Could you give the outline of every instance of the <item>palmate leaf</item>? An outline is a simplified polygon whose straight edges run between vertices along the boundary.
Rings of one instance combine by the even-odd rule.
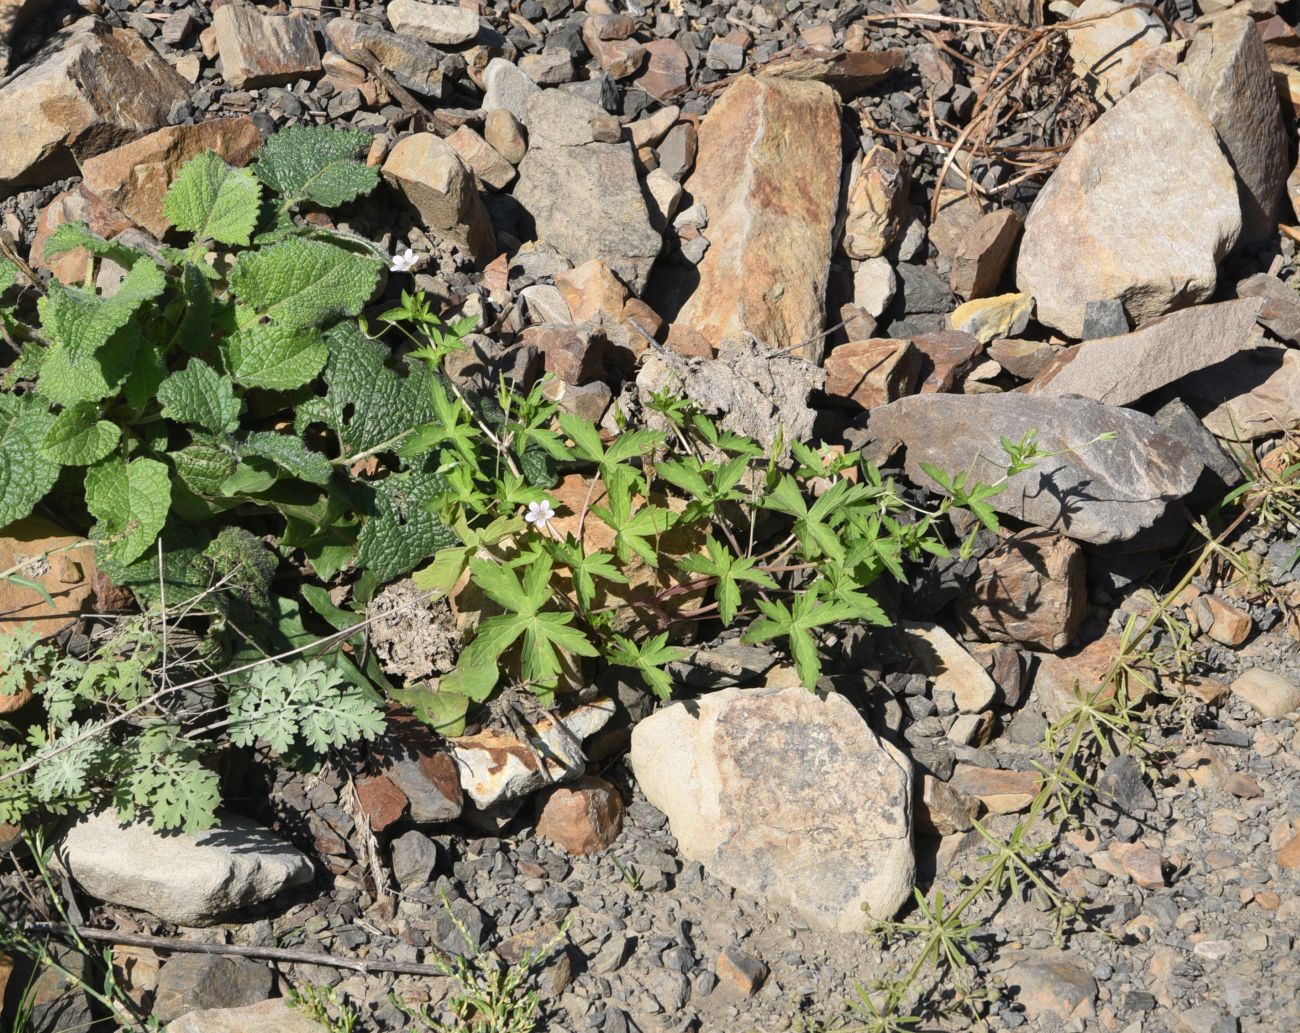
[[[166,287],[166,279],[161,269],[150,261],[139,261],[127,272],[114,296],[106,297],[95,292],[67,286],[51,280],[48,295],[38,303],[43,332],[50,341],[63,347],[75,358],[88,356],[104,346],[116,331],[120,330],[145,303],[160,296]]]
[[[201,360],[193,359],[184,369],[171,374],[159,386],[157,395],[162,407],[163,415],[182,423],[196,425],[215,434],[232,431],[236,428],[242,403],[235,395],[231,383]]]
[[[118,563],[129,564],[150,549],[165,524],[171,500],[170,473],[164,463],[141,457],[125,463],[118,459],[108,459],[87,469],[85,480],[85,494],[87,507],[98,522],[93,532],[96,537],[112,539],[105,549]]]
[[[873,599],[870,607],[842,601],[821,602],[818,591],[816,587],[800,591],[790,608],[783,601],[758,599],[755,603],[765,616],[754,622],[742,638],[749,643],[764,642],[782,636],[788,637],[790,651],[802,684],[810,690],[815,687],[821,671],[816,642],[811,633],[812,629],[845,620],[874,618],[877,610]]]
[[[747,557],[736,557],[723,545],[710,536],[706,543],[706,555],[691,555],[683,557],[677,562],[683,570],[717,578],[716,594],[720,616],[724,625],[732,624],[741,599],[740,583],[745,582],[761,588],[776,589],[776,583],[768,574],[756,567],[756,561]]]
[[[640,672],[653,692],[661,699],[666,700],[672,695],[672,680],[663,668],[668,664],[683,659],[686,655],[685,651],[667,644],[668,632],[662,632],[638,644],[626,636],[616,635],[606,657],[611,663],[635,669]]]
[[[170,186],[164,201],[164,213],[174,227],[194,234],[197,240],[213,240],[230,245],[248,245],[258,217],[260,198],[260,185],[251,171],[232,167],[213,151],[206,151],[187,162]]]
[[[373,190],[380,180],[377,170],[356,160],[356,156],[371,143],[372,137],[363,131],[343,131],[320,127],[297,126],[284,129],[270,137],[262,148],[253,171],[262,182],[283,197],[285,205],[305,200],[326,208],[337,207]]]
[[[101,460],[113,450],[120,438],[120,429],[111,422],[98,419],[100,412],[99,406],[88,402],[69,407],[56,417],[42,440],[41,453],[47,459],[56,464],[76,466],[88,466]]]
[[[377,284],[380,266],[378,261],[321,241],[293,239],[241,255],[229,277],[229,288],[242,303],[286,327],[315,327],[341,316],[358,314]]]
[[[241,386],[283,390],[290,390],[308,383],[321,372],[327,360],[328,350],[323,338],[314,329],[296,328],[273,324],[253,324],[236,331],[221,342],[221,350],[226,367],[232,379]]]
[[[52,488],[58,475],[59,464],[42,455],[41,445],[56,420],[39,400],[29,395],[0,394],[0,529],[30,514],[33,508]]]

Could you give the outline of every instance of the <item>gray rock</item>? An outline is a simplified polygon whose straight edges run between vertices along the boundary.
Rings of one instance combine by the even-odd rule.
[[[1055,397],[1076,395],[1118,406],[1128,405],[1191,374],[1225,361],[1263,342],[1255,321],[1263,302],[1257,299],[1243,299],[1193,307],[1169,314],[1123,336],[1093,339],[1060,353],[1025,389],[1028,393]]]
[[[331,47],[343,57],[364,66],[375,63],[392,75],[401,86],[421,95],[443,98],[445,90],[444,74],[441,67],[442,54],[427,45],[348,18],[331,18],[326,24],[324,34]]]
[[[405,891],[427,884],[430,880],[438,862],[438,848],[435,841],[416,830],[411,830],[394,840],[391,850],[392,869],[399,885]]]
[[[168,1023],[189,1012],[201,1009],[242,1007],[270,999],[273,986],[273,974],[265,964],[247,958],[198,954],[177,954],[161,966],[151,1016],[163,1024]]]
[[[1241,469],[1226,452],[1189,406],[1176,398],[1160,408],[1153,416],[1158,425],[1173,436],[1195,450],[1213,477],[1213,489],[1218,498],[1227,490],[1241,483],[1243,476]]]
[[[1038,320],[1077,338],[1082,335],[1086,302],[1102,299],[1120,300],[1136,325],[1172,310],[1207,299],[1216,287],[1218,262],[1233,248],[1242,229],[1234,172],[1222,153],[1212,125],[1185,90],[1171,77],[1160,73],[1148,79],[1080,135],[1037,198],[1027,218],[1016,273],[1019,288],[1035,296]]]
[[[1179,80],[1209,118],[1237,175],[1243,222],[1241,242],[1247,244],[1274,237],[1290,168],[1288,157],[1288,136],[1283,118],[1279,94],[1264,43],[1251,18],[1244,12],[1217,19],[1196,34],[1179,73]]]
[[[498,109],[508,110],[522,123],[526,123],[528,98],[542,91],[522,70],[505,58],[492,58],[484,71],[483,79],[485,88],[482,108],[486,112]]]
[[[1179,393],[1200,416],[1207,428],[1217,437],[1226,441],[1250,441],[1300,427],[1300,351],[1288,348],[1261,347],[1241,354],[1213,368],[1184,378],[1179,385]]]
[[[451,899],[449,908],[439,905],[434,914],[430,936],[435,945],[450,953],[461,956],[472,956],[482,949],[486,934],[485,917],[482,911],[468,900],[459,897]]]
[[[678,703],[657,712],[634,728],[630,758],[634,773],[648,800],[667,815],[681,855],[699,862],[714,876],[778,909],[786,906],[813,924],[842,932],[859,932],[865,924],[864,904],[877,919],[890,918],[911,894],[915,863],[911,846],[911,765],[894,747],[876,737],[849,702],[834,692],[824,699],[798,688],[725,689],[689,703]]]
[[[1140,817],[1155,806],[1156,800],[1144,777],[1140,766],[1132,754],[1120,754],[1111,759],[1107,764],[1098,782],[1099,802],[1103,808],[1112,808],[1134,817]]]
[[[200,926],[219,921],[232,911],[270,900],[283,890],[311,882],[314,868],[304,855],[251,820],[233,815],[222,815],[216,828],[205,832],[163,834],[140,822],[122,826],[111,809],[82,819],[67,833],[59,852],[65,868],[87,893],[101,900],[147,911],[177,925]]]
[[[1292,345],[1300,345],[1300,295],[1293,281],[1286,283],[1266,273],[1257,273],[1239,282],[1236,287],[1237,297],[1262,299],[1263,305],[1257,317],[1261,325],[1283,341]]]
[[[1193,489],[1204,465],[1192,450],[1163,431],[1148,415],[1077,397],[1048,398],[1013,393],[968,396],[927,395],[905,398],[870,412],[867,431],[884,452],[895,442],[907,447],[906,471],[920,483],[931,483],[919,464],[931,463],[946,471],[966,472],[972,483],[993,483],[1005,474],[1001,438],[1017,441],[1032,430],[1042,451],[1058,454],[1011,478],[1005,490],[987,501],[999,513],[1094,544],[1129,541],[1156,524],[1169,508]],[[1096,440],[1101,434],[1114,434],[1112,440]]]
[[[1095,1017],[1096,982],[1085,967],[1068,954],[1056,951],[1018,952],[1002,960],[1011,966],[1007,981],[1029,1018],[1064,1022]]]
[[[644,288],[652,266],[662,246],[662,238],[653,226],[637,174],[632,148],[628,143],[587,143],[579,145],[560,145],[533,140],[520,166],[514,197],[533,220],[537,239],[555,248],[576,265],[598,258],[634,293],[639,294]]]
[[[285,998],[274,998],[260,1003],[238,1008],[208,1009],[192,1011],[167,1026],[166,1033],[324,1033],[324,1027],[300,1011],[290,1006]]]
[[[450,4],[427,3],[422,0],[391,0],[386,9],[386,16],[397,33],[437,46],[453,46],[468,43],[479,34],[479,19],[477,10]]]
[[[1118,336],[1128,333],[1131,328],[1122,303],[1116,299],[1104,299],[1085,302],[1082,335],[1084,341],[1102,338]]]

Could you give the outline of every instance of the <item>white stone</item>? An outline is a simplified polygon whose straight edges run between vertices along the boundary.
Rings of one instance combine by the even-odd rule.
[[[932,680],[934,690],[952,692],[961,713],[973,714],[985,710],[992,704],[997,692],[996,684],[980,664],[942,627],[928,622],[904,621],[901,625],[921,666]]]
[[[386,12],[391,25],[398,34],[437,46],[459,45],[472,41],[479,33],[479,18],[476,10],[455,5],[426,3],[421,0],[390,0]]]
[[[1074,21],[1106,15],[1100,20],[1068,33],[1070,53],[1075,63],[1076,75],[1096,80],[1095,93],[1098,100],[1109,106],[1129,92],[1138,74],[1142,59],[1166,41],[1168,36],[1160,20],[1145,9],[1127,6],[1115,0],[1086,0],[1070,16]]]
[[[888,258],[881,256],[861,261],[854,273],[854,304],[863,309],[872,317],[877,318],[884,313],[893,299],[897,288],[897,278],[893,267]]]

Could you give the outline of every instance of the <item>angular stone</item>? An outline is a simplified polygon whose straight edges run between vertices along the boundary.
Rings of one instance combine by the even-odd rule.
[[[545,144],[568,146],[582,145],[595,141],[598,128],[612,117],[598,105],[582,97],[564,90],[546,90],[531,95],[526,99],[525,111],[530,143],[534,146]],[[605,142],[617,142],[617,134],[615,140]]]
[[[1016,336],[1025,329],[1034,309],[1033,297],[1024,293],[1010,293],[994,297],[973,299],[962,304],[950,315],[951,329],[970,334],[982,343],[987,343],[996,338]]]
[[[635,294],[642,291],[663,241],[654,227],[638,180],[631,145],[600,143],[562,145],[538,140],[530,123],[530,146],[520,166],[514,197],[533,220],[537,239],[553,247],[576,265],[595,259],[603,261]]]
[[[1155,52],[1169,38],[1162,22],[1149,11],[1126,6],[1118,0],[1086,0],[1071,14],[1074,19],[1101,18],[1068,34],[1070,54],[1075,63],[1075,74],[1095,81],[1094,94],[1108,107],[1127,94],[1135,83],[1143,58]]]
[[[623,814],[623,801],[616,788],[605,780],[585,775],[570,785],[557,788],[550,793],[541,807],[536,832],[572,855],[590,855],[605,849],[613,844],[621,831]]]
[[[571,54],[567,50],[547,48],[541,54],[526,54],[519,58],[518,68],[534,82],[540,85],[556,85],[572,81],[576,75]]]
[[[52,0],[0,0],[0,76],[9,72],[11,61],[10,46],[26,27],[34,19],[45,14],[52,5]]]
[[[1016,442],[1033,430],[1039,447],[1055,458],[1010,478],[1006,490],[987,500],[996,511],[1092,544],[1127,541],[1155,525],[1173,503],[1185,497],[1195,486],[1204,465],[1198,456],[1143,414],[1080,398],[1046,398],[1015,393],[966,396],[939,394],[913,396],[872,411],[866,432],[881,444],[900,442],[907,448],[906,465],[909,476],[927,484],[920,462],[931,463],[946,471],[966,472],[972,483],[992,483],[1006,474],[1000,457],[1002,437]],[[1099,435],[1114,432],[1112,440],[1098,440]]]
[[[1300,427],[1300,351],[1290,348],[1261,347],[1251,351],[1245,351],[1228,361],[1185,378],[1179,384],[1179,394],[1200,414],[1205,425],[1217,438],[1227,441],[1251,441]]]
[[[1041,531],[1022,531],[1008,537],[979,559],[976,580],[956,604],[956,618],[967,635],[992,641],[1015,642],[1038,650],[1053,651],[1065,648],[1073,638],[1087,610],[1084,555],[1078,545],[1063,536]]]
[[[263,14],[258,8],[238,3],[231,3],[217,9],[212,18],[225,81],[234,89],[247,89],[286,84],[321,71],[320,55],[311,22],[297,15],[283,16]]]
[[[1036,299],[1038,320],[1075,337],[1081,336],[1085,303],[1098,299],[1119,299],[1137,325],[1173,309],[1206,300],[1216,288],[1218,262],[1233,248],[1242,230],[1235,175],[1221,152],[1213,126],[1184,89],[1171,76],[1153,75],[1090,126],[1076,141],[1037,198],[1027,218],[1017,265],[1017,285]]]
[[[470,173],[453,147],[433,133],[418,133],[401,139],[390,153],[382,168],[383,176],[397,188],[419,213],[427,230],[463,249],[477,265],[494,258],[496,246],[494,231]]]
[[[1241,243],[1248,244],[1274,237],[1282,205],[1289,171],[1287,130],[1282,115],[1281,103],[1265,46],[1251,18],[1244,12],[1217,19],[1196,34],[1177,76],[1211,122],[1237,176],[1243,223]]]
[[[1043,1020],[1048,1029],[1051,1024],[1085,1022],[1095,1017],[1096,983],[1085,966],[1062,952],[1047,951],[1016,954],[1006,959],[1009,965],[1008,986],[1031,1020]]]
[[[43,184],[77,173],[77,163],[158,128],[166,122],[172,105],[188,97],[188,85],[134,30],[110,28],[96,19],[85,18],[53,36],[31,66],[0,88],[0,190],[7,192],[22,186]]]
[[[487,113],[484,126],[484,136],[488,144],[514,165],[518,165],[526,153],[526,144],[521,123],[510,111],[504,108],[498,108]]]
[[[273,998],[256,1004],[238,1008],[207,1009],[190,1012],[168,1025],[165,1033],[322,1033],[323,1027],[301,1011],[291,1006],[285,998]]]
[[[996,697],[997,687],[982,665],[971,656],[954,638],[938,625],[920,621],[903,621],[900,625],[920,666],[931,679],[935,690],[952,692],[960,712],[977,713],[988,708]]]
[[[1156,851],[1140,843],[1128,843],[1112,842],[1108,848],[1108,852],[1121,866],[1123,870],[1137,885],[1149,890],[1159,890],[1167,884],[1164,872],[1165,859]]]
[[[799,354],[815,362],[821,360],[826,293],[840,179],[840,121],[838,100],[828,87],[813,83],[785,82],[743,76],[724,91],[702,123],[695,169],[687,184],[689,194],[708,209],[710,248],[698,265],[699,283],[676,319],[703,333],[716,347],[725,339],[751,333],[771,348],[786,348],[808,341]]]
[[[330,44],[344,57],[364,67],[376,64],[391,75],[403,87],[421,95],[441,98],[446,88],[444,74],[440,65],[442,54],[427,45],[348,18],[336,17],[326,23],[324,33]]]
[[[768,967],[765,963],[735,947],[729,946],[721,949],[714,971],[720,983],[745,998],[751,997],[761,988],[769,973]]]
[[[944,836],[966,831],[971,828],[980,808],[979,800],[960,791],[927,773],[922,776],[922,791],[920,795],[920,804],[916,810],[916,825],[918,830],[926,834]]]
[[[615,80],[625,79],[634,75],[645,61],[646,53],[645,48],[635,40],[616,40],[584,39],[602,70]]]
[[[1039,788],[1040,777],[1037,772],[989,768],[958,762],[949,783],[953,789],[979,800],[988,812],[994,814],[1005,814],[1017,812],[1028,808]]]
[[[478,34],[480,27],[477,9],[449,4],[426,3],[421,0],[390,0],[385,9],[386,16],[395,32],[434,46],[455,46],[472,42]]]
[[[653,214],[659,226],[663,227],[670,224],[683,197],[683,189],[680,183],[660,169],[655,169],[646,176],[645,185],[653,204]]]
[[[980,217],[961,238],[952,259],[949,280],[953,292],[965,299],[981,298],[991,294],[996,290],[1023,228],[1022,219],[1012,209],[997,209]]]
[[[634,85],[662,103],[666,102],[685,89],[688,83],[688,59],[680,44],[671,39],[655,39],[643,45],[648,58],[633,81]]]
[[[30,516],[4,527],[0,540],[0,570],[12,571],[40,586],[53,602],[52,607],[39,592],[14,580],[0,580],[0,639],[26,624],[42,637],[52,635],[91,607],[98,573],[93,547],[78,535],[70,535],[51,521],[39,516]],[[0,695],[0,713],[17,707],[5,705],[6,697]]]
[[[1056,356],[1025,389],[1028,393],[1049,396],[1077,395],[1119,406],[1129,405],[1153,391],[1174,384],[1186,376],[1228,360],[1240,352],[1263,343],[1256,322],[1262,303],[1259,299],[1245,299],[1198,306],[1174,312],[1122,336],[1089,340]]]
[[[1244,643],[1253,629],[1253,622],[1249,614],[1227,603],[1212,594],[1201,597],[1212,618],[1207,634],[1216,641],[1224,645],[1235,647]]]
[[[567,383],[573,385],[580,385],[599,378],[604,370],[605,339],[603,335],[590,324],[576,324],[566,325],[543,324],[526,328],[521,337],[524,344],[537,348],[542,355],[545,368]]]
[[[1300,868],[1300,826],[1297,826],[1291,838],[1278,848],[1276,855],[1277,862],[1282,868],[1290,870]]]
[[[1266,273],[1256,273],[1239,282],[1236,287],[1236,295],[1240,298],[1258,298],[1263,304],[1256,318],[1260,324],[1281,340],[1292,345],[1300,345],[1300,295],[1294,287]]]
[[[907,759],[888,743],[878,739],[849,702],[833,692],[823,700],[799,686],[786,689],[726,689],[706,695],[689,706],[680,702],[659,710],[633,728],[630,760],[637,779],[649,802],[667,814],[681,856],[700,862],[715,877],[776,907],[787,906],[815,925],[845,932],[861,931],[865,904],[876,919],[890,918],[911,894],[914,866],[911,844],[911,768]],[[848,797],[860,802],[851,809],[841,804]]]
[[[357,780],[355,791],[359,808],[366,817],[372,832],[381,832],[402,818],[409,803],[408,798],[396,784],[385,774],[377,777]]]
[[[836,346],[826,357],[824,364],[827,372],[826,392],[837,397],[851,400],[866,409],[886,404],[910,393],[918,380],[921,366],[921,353],[907,340],[871,339],[860,341],[852,341]]]
[[[198,833],[159,833],[143,822],[122,826],[110,809],[81,819],[68,831],[58,852],[71,877],[90,895],[101,900],[143,910],[176,925],[199,926],[222,920],[232,911],[268,900],[286,889],[312,882],[315,873],[307,857],[256,823],[239,816],[221,815],[214,830]]]
[[[436,842],[417,830],[411,829],[393,841],[391,849],[391,860],[394,877],[405,892],[428,884],[432,879],[438,860],[438,847]]]
[[[201,1009],[224,1009],[248,1006],[269,999],[273,986],[273,974],[265,964],[246,958],[227,956],[180,953],[161,966],[150,1016],[165,1025],[187,1013]]]
[[[1062,349],[1045,342],[1019,339],[996,339],[988,345],[987,353],[989,357],[995,361],[1010,374],[1023,380],[1031,380],[1044,370]]]
[[[469,126],[460,126],[446,141],[480,182],[495,190],[503,190],[516,176],[516,169],[504,156]]]
[[[1300,710],[1300,686],[1277,673],[1260,668],[1250,668],[1233,681],[1231,687],[1232,692],[1244,700],[1261,715],[1268,718],[1281,719]]]
[[[941,393],[955,390],[960,382],[974,367],[983,352],[983,346],[976,337],[961,331],[938,331],[928,334],[921,334],[912,338],[912,343],[922,354],[920,393]]]
[[[484,88],[483,111],[488,112],[499,109],[506,109],[521,123],[527,123],[527,105],[529,97],[540,92],[540,88],[515,65],[504,58],[493,58],[488,64],[483,74]]]
[[[872,317],[878,318],[884,314],[893,298],[897,288],[897,279],[892,265],[886,257],[880,256],[860,263],[854,273],[853,286],[853,303],[863,309]]]
[[[171,225],[162,210],[166,192],[182,166],[193,157],[207,150],[215,151],[229,164],[242,167],[251,160],[261,143],[260,131],[250,117],[212,119],[190,126],[168,127],[82,162],[83,188],[117,209],[158,238],[162,238]]]
[[[879,256],[899,237],[908,214],[907,201],[910,179],[905,159],[899,153],[877,144],[867,153],[850,185],[847,198],[843,247],[846,254],[855,259],[867,259]]]
[[[1115,681],[1106,681],[1111,668],[1120,653],[1122,641],[1118,634],[1110,634],[1075,650],[1037,654],[1038,662],[1033,684],[1040,704],[1049,721],[1056,721],[1066,716],[1078,703],[1079,699],[1095,694],[1100,702],[1115,696]],[[1143,696],[1143,690],[1137,679],[1129,679],[1127,686],[1129,698],[1135,700]]]
[[[680,183],[693,169],[698,151],[698,137],[695,125],[690,122],[681,122],[671,128],[656,150],[660,169]]]
[[[390,705],[387,714],[387,729],[370,750],[379,763],[384,777],[394,785],[409,802],[409,819],[418,824],[454,821],[464,810],[459,768],[438,734],[408,711]]]
[[[1089,300],[1084,307],[1084,313],[1082,337],[1085,341],[1103,337],[1121,336],[1128,333],[1131,326],[1122,302],[1117,299]]]

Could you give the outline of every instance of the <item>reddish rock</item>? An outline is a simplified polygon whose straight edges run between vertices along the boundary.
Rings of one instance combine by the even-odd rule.
[[[768,975],[768,967],[765,963],[733,946],[723,947],[715,967],[715,974],[721,984],[747,998],[756,993],[764,983]]]
[[[538,834],[571,854],[580,855],[594,854],[612,845],[621,831],[624,807],[619,792],[609,783],[593,776],[584,776],[570,785],[556,788],[541,806],[536,829]]]
[[[516,169],[504,156],[469,126],[460,126],[447,140],[465,164],[480,182],[495,190],[503,190],[516,176]]]
[[[909,341],[883,338],[861,341],[851,341],[836,347],[827,355],[824,363],[827,374],[826,390],[828,394],[853,401],[867,409],[886,404],[910,393],[915,385],[921,371],[921,354]]]
[[[666,102],[686,88],[688,81],[688,63],[686,54],[678,43],[671,39],[657,39],[643,45],[648,58],[634,80],[635,85],[660,102]]]
[[[527,149],[523,129],[518,120],[510,111],[504,108],[497,108],[487,113],[484,125],[484,135],[486,142],[511,163],[517,165],[523,158]]]
[[[677,319],[704,334],[716,348],[726,338],[752,333],[769,347],[786,348],[805,342],[801,356],[818,362],[823,350],[824,307],[839,194],[841,130],[838,100],[831,89],[821,84],[741,76],[721,94],[700,127],[698,158],[686,188],[696,202],[703,202],[709,218],[709,248],[697,267],[699,282]]]
[[[207,150],[215,151],[230,164],[241,167],[250,161],[260,146],[261,138],[256,124],[248,117],[210,119],[192,126],[168,127],[82,162],[83,189],[115,208],[160,239],[171,225],[162,211],[167,190],[182,166],[193,157]]]
[[[1249,614],[1238,609],[1214,595],[1200,597],[1212,616],[1212,622],[1207,630],[1209,637],[1224,645],[1235,647],[1244,643],[1253,629],[1253,621]]]
[[[714,350],[708,339],[690,327],[679,323],[673,323],[669,325],[665,344],[676,353],[688,357],[695,357],[708,359],[713,357]]]
[[[580,385],[599,378],[604,368],[605,337],[589,324],[560,325],[556,324],[541,324],[524,329],[522,343],[536,348],[542,353],[545,368],[569,384]]]
[[[625,79],[634,75],[645,61],[646,53],[644,46],[633,40],[614,40],[584,39],[589,49],[599,65],[608,75],[617,80]]]
[[[1126,874],[1141,887],[1151,890],[1163,888],[1166,884],[1164,870],[1165,860],[1159,853],[1140,843],[1111,843],[1107,851],[1119,863]]]
[[[77,248],[46,258],[45,245],[58,226],[68,222],[85,222],[93,232],[108,240],[131,226],[131,220],[116,209],[93,197],[89,197],[78,189],[65,192],[56,197],[37,214],[36,230],[32,240],[29,262],[37,269],[47,269],[61,282],[67,284],[79,284],[85,279],[91,254],[83,248]]]
[[[573,967],[566,934],[555,923],[545,922],[504,940],[495,948],[495,953],[508,965],[519,965],[529,957],[535,960],[534,970],[539,992],[546,998],[556,998],[572,983]],[[539,874],[531,877],[540,878],[550,877],[543,868]],[[523,872],[523,862],[519,866]],[[549,949],[549,953],[540,953]]]
[[[912,343],[921,353],[919,393],[943,393],[955,390],[966,375],[973,369],[983,352],[983,346],[977,338],[965,332],[953,330],[942,330],[917,336],[911,339]]]
[[[259,9],[239,3],[229,3],[217,9],[212,19],[224,80],[236,90],[287,84],[305,76],[311,76],[321,71],[321,57],[311,22],[295,15],[283,16],[264,14]]]
[[[1122,640],[1118,634],[1109,634],[1079,649],[1062,653],[1040,653],[1034,684],[1048,720],[1054,721],[1066,716],[1077,704],[1076,692],[1083,698],[1100,691],[1099,700],[1112,699],[1115,693],[1115,683],[1103,684],[1121,648]],[[1127,690],[1130,700],[1140,699],[1145,694],[1138,679],[1129,679]]]
[[[1295,869],[1300,868],[1300,826],[1297,826],[1291,838],[1277,850],[1276,857],[1278,864],[1282,867],[1288,869]]]
[[[922,774],[922,791],[916,811],[916,826],[920,831],[934,835],[947,836],[970,829],[980,807],[979,800],[928,774]]]
[[[385,778],[393,784],[410,803],[409,816],[415,823],[429,823],[455,820],[462,812],[464,804],[458,766],[440,736],[408,710],[390,705],[387,714],[387,727],[383,736],[371,749]]]
[[[634,327],[634,323],[653,337],[657,338],[663,326],[663,320],[649,305],[630,295],[623,283],[601,259],[592,259],[574,268],[557,274],[555,283],[575,322],[592,324],[602,330],[611,345],[630,350],[634,356],[639,356],[650,346],[645,336]]]
[[[956,617],[970,636],[995,641],[1018,643],[1049,652],[1063,649],[1071,642],[1086,612],[1085,558],[1079,546],[1062,535],[1032,529],[1012,535],[978,560],[978,574],[970,590],[956,603]]]
[[[44,518],[33,516],[9,525],[0,538],[0,571],[33,561],[16,573],[41,585],[53,600],[53,608],[35,591],[12,580],[0,580],[0,636],[8,635],[12,629],[29,623],[39,635],[51,635],[67,625],[88,606],[93,594],[92,583],[97,573],[92,546],[85,544],[75,547],[84,540],[81,536],[67,535],[61,528]]]
[[[367,816],[372,832],[380,832],[400,819],[408,806],[408,797],[386,776],[381,776],[359,780],[356,784],[356,794],[358,803],[361,809]]]
[[[951,788],[979,800],[990,813],[997,814],[1013,813],[1028,808],[1039,788],[1040,776],[1036,771],[1021,771],[980,767],[972,764],[958,763],[949,782]]]

